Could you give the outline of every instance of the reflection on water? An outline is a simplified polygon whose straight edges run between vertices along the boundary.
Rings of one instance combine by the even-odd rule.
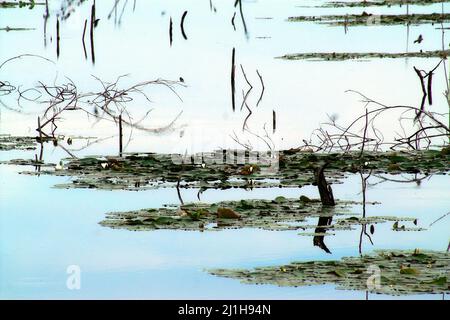
[[[48,47],[43,46],[43,16],[47,14],[44,6],[37,6],[32,10],[8,9],[2,17],[2,23],[11,26],[36,27],[35,31],[0,33],[0,42],[16,44],[2,46],[2,60],[24,53],[40,55],[55,61],[56,65],[52,66],[35,59],[25,59],[3,66],[2,73],[8,74],[8,81],[23,88],[34,87],[40,80],[44,83],[65,82],[67,76],[75,83],[80,92],[89,92],[99,87],[97,81],[92,75],[107,82],[113,82],[118,76],[128,74],[128,84],[160,78],[174,80],[183,79],[188,87],[179,91],[183,102],[156,88],[151,93],[151,104],[137,100],[129,108],[137,120],[149,110],[153,110],[146,123],[150,127],[159,127],[170,122],[183,110],[183,114],[178,121],[178,129],[161,135],[142,133],[135,135],[125,151],[193,152],[221,147],[235,147],[234,132],[241,142],[250,142],[255,149],[264,149],[268,147],[261,138],[272,125],[274,111],[277,115],[277,130],[271,137],[278,148],[283,149],[298,145],[322,122],[327,121],[327,114],[336,114],[340,121],[348,123],[363,107],[358,96],[344,92],[349,89],[358,90],[371,97],[389,104],[403,104],[416,105],[421,96],[413,66],[429,71],[437,64],[435,59],[376,59],[372,61],[332,63],[301,61],[293,62],[273,59],[288,53],[309,52],[405,52],[405,26],[372,27],[351,27],[346,35],[340,28],[330,28],[312,23],[292,23],[285,20],[288,16],[327,14],[333,10],[359,12],[359,8],[301,8],[289,1],[239,2],[237,9],[225,1],[214,1],[212,11],[207,1],[175,1],[137,2],[133,8],[131,2],[106,1],[98,3],[92,18],[92,4],[88,1],[65,3],[63,12],[57,1],[50,2],[47,32]],[[36,125],[36,116],[41,109],[24,102],[24,111],[34,113],[28,117],[3,111],[2,131],[14,134],[29,134]],[[408,26],[414,39],[421,33],[425,40],[418,44],[413,42],[414,51],[442,49],[442,33],[434,25]],[[437,112],[446,112],[446,100],[440,93],[445,90],[445,73],[439,70],[433,78],[435,97],[433,108]],[[230,53],[235,48],[237,112],[230,110]],[[87,122],[85,115],[71,114],[71,121],[64,123],[63,134],[79,135],[78,129]],[[91,118],[88,134],[99,138],[110,136],[111,124],[96,124]],[[387,136],[401,129],[388,118],[383,118],[377,125]],[[441,12],[441,4],[410,8],[411,12]],[[93,33],[96,63],[86,62],[83,41],[91,61],[90,33]],[[254,88],[245,100],[252,113],[246,123],[248,131],[243,132],[242,128],[249,112],[242,100],[249,87],[247,80]],[[113,142],[90,148],[92,154],[109,152]],[[56,21],[60,18],[60,58],[56,58]],[[374,8],[375,12],[401,13],[405,8],[395,7],[389,8]],[[11,107],[16,105],[15,97],[2,97],[3,103]],[[169,20],[173,20],[173,46],[169,45]],[[185,11],[184,32],[190,37],[186,41],[179,26]],[[258,102],[263,84],[265,89],[263,101]],[[380,28],[389,29],[389,37],[385,37]],[[235,20],[236,32],[231,22],[235,12]],[[239,19],[241,4],[244,19]],[[246,22],[247,38],[242,20]],[[265,80],[262,85],[259,75]]]
[[[0,31],[0,134],[41,136],[36,151],[1,151],[0,160],[34,159],[35,170],[40,171],[43,161],[58,164],[62,158],[137,152],[190,153],[221,148],[288,149],[300,146],[321,123],[329,120],[347,123],[364,112],[365,104],[346,90],[355,90],[390,105],[418,105],[424,96],[413,66],[428,73],[440,60],[412,58],[336,61],[290,61],[275,58],[288,54],[316,52],[412,52],[448,49],[447,23],[437,24],[354,27],[330,27],[312,22],[296,23],[287,21],[287,17],[329,14],[360,14],[364,10],[379,14],[432,13],[445,12],[447,3],[422,6],[359,8],[318,8],[316,1],[268,0],[251,1],[187,0],[159,1],[65,1],[45,2],[32,8],[0,8],[0,28],[31,28],[23,31]],[[210,190],[170,188],[143,191],[61,190],[52,186],[70,182],[68,177],[20,175],[24,167],[1,164],[0,171],[0,298],[334,298],[367,299],[388,298],[364,292],[336,291],[332,285],[298,288],[244,285],[235,280],[213,277],[202,270],[209,268],[247,268],[309,260],[331,260],[368,253],[380,248],[446,250],[449,246],[448,229],[449,223],[448,176],[420,174],[390,175],[360,172],[332,186],[335,199],[363,202],[352,207],[352,213],[360,218],[379,216],[412,217],[414,226],[392,228],[395,222],[363,223],[350,230],[329,230],[336,220],[333,216],[310,218],[314,236],[299,236],[297,231],[278,232],[254,229],[226,230],[201,232],[166,230],[139,232],[106,228],[99,225],[106,212],[158,208],[165,204],[199,202],[213,203],[226,200],[290,198],[323,196],[317,187]],[[433,102],[426,105],[448,122],[448,75],[447,64],[433,72]],[[377,127],[386,140],[404,129],[398,122],[399,113],[378,119]],[[80,265],[83,274],[81,291],[68,291],[65,285],[67,265]],[[420,295],[413,298],[442,299],[432,295]]]

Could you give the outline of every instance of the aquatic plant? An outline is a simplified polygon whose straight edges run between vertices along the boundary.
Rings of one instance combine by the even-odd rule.
[[[400,58],[446,58],[450,54],[450,50],[437,50],[433,51],[427,51],[409,52],[395,53],[373,52],[324,52],[302,53],[287,54],[276,58],[282,59],[291,60],[301,60],[324,61],[333,61],[356,60],[365,60],[385,58],[391,59]]]
[[[383,250],[370,255],[364,255],[360,257],[347,257],[337,261],[323,261],[293,262],[287,265],[266,267],[259,267],[252,270],[238,269],[217,269],[207,270],[213,275],[236,279],[246,284],[270,284],[280,286],[288,286],[292,287],[325,284],[334,284],[339,290],[359,290],[382,294],[401,295],[432,293],[433,294],[450,292],[450,253],[446,252],[417,250],[411,251]]]
[[[361,1],[333,1],[327,2],[317,7],[337,8],[344,7],[377,7],[384,6],[388,7],[395,6],[419,5],[423,6],[430,5],[438,3],[444,3],[446,0],[376,0],[370,1],[365,0]]]
[[[379,15],[372,14],[365,12],[361,14],[334,15],[312,16],[303,16],[289,17],[287,21],[294,22],[315,22],[332,26],[377,26],[381,25],[385,26],[394,25],[416,25],[434,23],[444,23],[450,21],[450,14],[442,13],[418,14]]]
[[[0,150],[2,151],[17,150],[32,150],[36,149],[36,139],[32,137],[20,137],[2,134],[0,136]]]
[[[357,218],[350,210],[351,206],[358,204],[357,202],[337,200],[335,206],[324,206],[319,199],[291,199],[280,196],[272,200],[258,199],[254,200],[224,201],[210,204],[202,203],[193,203],[177,205],[168,205],[162,208],[150,209],[144,209],[126,212],[115,212],[107,213],[105,219],[99,223],[107,227],[137,231],[148,231],[162,229],[169,229],[198,231],[246,228],[255,228],[280,231],[287,230],[316,230],[311,233],[300,232],[300,235],[320,236],[331,230],[339,231],[346,230],[353,230],[355,226],[370,224],[371,225],[392,221],[412,222],[415,218],[388,216],[376,216],[365,218]],[[325,218],[339,217],[340,216],[351,216],[347,218],[337,219],[335,223],[325,227],[321,225],[320,219]],[[319,217],[319,225],[311,225],[310,218]],[[320,232],[316,229],[321,227],[327,229]],[[374,205],[376,203],[366,203]]]

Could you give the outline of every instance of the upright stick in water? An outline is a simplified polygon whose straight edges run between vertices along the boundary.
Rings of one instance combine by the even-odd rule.
[[[59,19],[57,19],[56,28],[56,32],[57,36],[56,34],[57,51],[57,56],[59,59],[60,51],[60,34]]]
[[[123,139],[122,122],[122,115],[119,115],[119,155],[121,158],[123,151]]]
[[[91,12],[90,31],[90,37],[91,49],[91,53],[92,63],[96,64],[95,63],[95,59],[94,40],[94,36],[95,18],[95,1],[93,5],[92,4]]]
[[[273,124],[272,122],[273,126],[273,135],[276,131],[276,113],[274,109],[273,111]]]
[[[315,174],[316,182],[318,187],[321,200],[322,204],[328,206],[335,206],[335,202],[331,186],[327,183],[324,173],[325,167],[326,169],[327,164],[325,164],[315,169]]]
[[[169,30],[169,34],[170,46],[172,46],[173,38],[173,24],[172,19],[170,16]]]
[[[235,68],[236,70],[235,63],[235,48],[233,48],[232,53],[232,59],[231,78],[231,87],[232,103],[232,107],[233,113],[235,110]]]

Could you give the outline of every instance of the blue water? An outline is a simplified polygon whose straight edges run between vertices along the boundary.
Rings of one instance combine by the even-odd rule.
[[[365,299],[365,292],[336,291],[331,285],[296,288],[281,288],[274,286],[241,285],[238,280],[217,278],[206,273],[203,269],[224,267],[233,268],[283,264],[296,260],[333,259],[358,254],[359,230],[337,232],[335,236],[326,236],[326,242],[333,254],[327,254],[313,245],[311,237],[298,236],[296,231],[276,232],[248,229],[199,232],[174,231],[135,232],[102,227],[98,224],[106,212],[159,206],[178,202],[175,189],[163,189],[139,192],[76,190],[64,190],[52,188],[54,184],[67,181],[68,179],[44,176],[37,177],[17,174],[18,168],[1,164],[0,207],[0,298],[181,298],[185,299],[206,298],[240,298],[303,299],[314,298]],[[389,215],[417,217],[421,226],[429,229],[423,232],[393,232],[390,223],[378,225],[373,237],[374,247],[366,239],[363,244],[363,253],[377,249],[422,249],[445,250],[448,243],[449,216],[431,226],[427,226],[447,211],[450,205],[447,176],[434,176],[420,187],[410,184],[383,183],[368,191],[368,201],[382,201],[380,205],[367,205],[367,215]],[[317,197],[316,189],[309,187],[299,189],[284,189],[280,191],[265,189],[246,192],[237,190],[223,191],[207,191],[202,196],[202,201],[210,202],[228,199],[255,198],[272,198],[274,194],[297,198],[301,194]],[[359,177],[354,176],[334,188],[336,198],[360,200]],[[66,286],[66,267],[77,264],[81,269],[81,290],[69,290]],[[182,190],[183,201],[195,201],[197,190]],[[424,295],[413,298],[442,298]],[[357,205],[354,212],[362,212]]]

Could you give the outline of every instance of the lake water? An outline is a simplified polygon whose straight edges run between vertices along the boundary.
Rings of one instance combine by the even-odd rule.
[[[247,34],[239,12],[229,0],[205,0],[136,1],[96,1],[96,17],[100,19],[95,30],[95,64],[91,59],[88,35],[86,31],[87,60],[84,54],[82,39],[84,21],[90,18],[91,0],[75,5],[70,18],[60,21],[60,56],[56,52],[56,19],[61,7],[72,1],[50,1],[50,15],[45,25],[45,7],[0,9],[0,28],[33,28],[25,31],[0,31],[0,63],[21,54],[33,55],[0,66],[0,79],[23,89],[42,83],[62,83],[71,78],[81,93],[101,90],[101,85],[93,76],[108,82],[127,74],[120,82],[126,87],[144,81],[158,79],[185,80],[176,90],[181,99],[161,85],[149,88],[150,102],[139,97],[126,105],[136,119],[140,119],[149,109],[153,109],[143,123],[151,129],[166,126],[181,113],[174,125],[158,133],[125,128],[126,152],[192,152],[239,147],[232,138],[233,132],[259,150],[266,148],[259,138],[241,130],[247,114],[245,106],[241,111],[242,91],[248,87],[240,68],[241,64],[254,88],[247,101],[253,112],[247,123],[253,132],[263,135],[265,126],[271,128],[273,110],[277,116],[277,130],[271,137],[277,150],[297,147],[331,114],[337,114],[339,121],[348,122],[365,110],[360,97],[345,90],[356,90],[387,104],[417,105],[421,99],[420,85],[412,66],[429,71],[439,62],[439,58],[377,59],[361,61],[290,61],[275,58],[289,53],[312,52],[391,52],[420,51],[448,49],[449,38],[436,25],[351,27],[347,30],[315,23],[287,22],[290,16],[370,12],[376,14],[406,13],[406,7],[338,8],[314,8],[322,1],[263,0],[242,2]],[[60,298],[67,299],[96,298],[245,299],[366,299],[366,292],[337,290],[331,285],[292,288],[267,285],[244,285],[237,280],[215,277],[204,271],[210,268],[248,268],[299,261],[331,259],[358,255],[360,230],[338,231],[325,239],[332,255],[312,245],[312,237],[298,236],[298,231],[224,230],[217,232],[158,231],[136,232],[103,227],[98,224],[108,212],[160,207],[165,204],[179,203],[175,188],[140,191],[65,190],[53,188],[55,184],[69,182],[69,177],[20,175],[27,168],[0,164],[0,299]],[[429,226],[450,210],[449,175],[434,175],[417,184],[388,181],[374,185],[381,180],[372,176],[366,200],[381,202],[367,207],[367,215],[385,215],[415,217],[426,232],[394,232],[391,223],[377,225],[372,244],[364,238],[363,253],[379,249],[420,249],[447,250],[450,221],[449,215]],[[58,133],[67,137],[86,136],[106,139],[75,152],[77,156],[118,154],[116,124],[106,121],[97,123],[83,114],[73,113],[58,124]],[[0,95],[0,134],[35,135],[36,119],[46,106],[22,99],[18,108],[16,97]],[[201,201],[210,202],[229,200],[308,196],[318,198],[316,187],[309,186],[298,189],[210,190],[203,193]],[[352,175],[332,188],[337,199],[362,201],[360,175]],[[443,94],[447,87],[445,71],[441,68],[435,72],[433,111],[448,113],[447,99]],[[68,290],[66,285],[68,265],[80,266],[82,274],[81,290]],[[237,111],[232,111],[230,89],[231,52],[236,48],[236,83]],[[377,125],[389,137],[401,129],[396,116],[382,118]],[[408,6],[409,13],[430,13],[448,10],[448,3],[425,6]],[[18,158],[34,159],[35,151],[0,151],[0,161]],[[47,146],[44,155],[46,161],[57,162],[68,155],[59,148]],[[181,190],[185,202],[197,202],[197,189]],[[187,41],[183,38],[179,25],[184,11],[188,11],[184,25]],[[443,299],[443,295],[419,295],[405,298]],[[265,89],[261,103],[256,107],[262,89],[257,70],[263,78]],[[74,141],[70,149],[82,148],[87,141]],[[173,21],[173,43],[169,41],[169,19]],[[404,298],[370,294],[369,299]],[[386,176],[407,181],[414,175]],[[420,33],[425,39],[420,45],[412,42]],[[361,205],[354,205],[351,211],[361,214]],[[23,109],[15,113],[4,106]],[[230,22],[235,12],[235,30]]]

